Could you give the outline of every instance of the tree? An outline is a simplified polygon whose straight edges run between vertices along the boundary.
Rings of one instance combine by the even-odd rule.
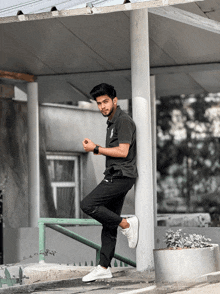
[[[157,170],[160,176],[159,186],[161,186],[161,182],[169,176],[173,177],[175,181],[175,185],[179,192],[180,196],[185,198],[188,209],[189,211],[191,206],[190,201],[192,194],[209,192],[212,178],[220,175],[219,152],[219,143],[218,130],[215,124],[220,121],[220,109],[218,105],[219,101],[218,95],[199,95],[197,96],[182,96],[162,97],[158,99],[157,108]]]

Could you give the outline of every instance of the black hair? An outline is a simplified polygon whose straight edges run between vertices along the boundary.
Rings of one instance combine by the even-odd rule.
[[[96,98],[101,96],[106,95],[113,100],[116,96],[116,92],[113,86],[110,85],[105,83],[102,83],[96,86],[91,90],[90,94],[95,101],[96,99]]]

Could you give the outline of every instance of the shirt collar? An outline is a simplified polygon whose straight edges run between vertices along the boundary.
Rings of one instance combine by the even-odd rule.
[[[106,122],[108,126],[109,127],[116,122],[117,119],[120,115],[122,110],[121,110],[120,106],[117,106],[116,112],[115,113],[112,119],[113,120],[107,120],[107,122]]]

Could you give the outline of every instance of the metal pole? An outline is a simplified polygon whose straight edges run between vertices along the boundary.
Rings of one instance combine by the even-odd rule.
[[[29,204],[29,225],[32,227],[38,227],[38,219],[40,216],[40,175],[39,152],[39,117],[38,94],[38,82],[32,82],[27,84],[27,91],[28,103],[27,101],[28,109],[28,182]]]
[[[133,116],[137,129],[137,153],[138,177],[135,189],[135,212],[139,220],[140,225],[139,230],[139,239],[136,252],[137,271],[151,270],[154,266],[153,260],[154,238],[154,204],[152,156],[152,140],[151,117],[150,86],[149,46],[148,15],[148,9],[142,9],[131,11],[130,27],[131,35],[131,62],[132,92]]]
[[[43,222],[39,222],[39,263],[44,263],[45,261],[45,248],[46,250],[45,246],[46,240],[45,241],[46,237],[46,227],[44,223]]]

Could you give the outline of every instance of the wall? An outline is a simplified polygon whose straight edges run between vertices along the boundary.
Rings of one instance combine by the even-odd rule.
[[[30,255],[36,253],[38,246],[38,228],[29,228],[28,218],[29,214],[28,195],[28,185],[27,146],[28,142],[27,121],[27,103],[21,102],[1,98],[0,103],[0,171],[0,183],[6,180],[3,194],[4,200],[3,210],[4,224],[4,262],[8,263],[21,261],[30,251]],[[86,154],[82,146],[82,142],[85,137],[90,137],[96,144],[105,145],[106,121],[98,111],[85,110],[79,109],[77,107],[42,105],[40,107],[40,157],[41,179],[41,217],[56,217],[56,212],[53,204],[52,193],[49,183],[46,159],[46,151],[55,152],[76,152],[82,155],[83,160],[82,164],[83,168],[83,197],[89,193],[102,179],[105,163],[105,156],[94,156],[92,153]],[[80,248],[77,254],[84,257],[86,251],[79,246],[74,244],[75,241],[69,240],[63,245],[64,250],[58,250],[60,255],[58,259],[60,263],[71,257],[73,248]],[[128,194],[122,214],[134,214],[134,193],[132,189]],[[54,242],[51,242],[62,244],[56,240],[62,240],[63,236],[55,232],[56,236],[48,239]],[[88,231],[88,237],[92,232]],[[100,239],[100,232],[97,237]],[[77,228],[82,231],[85,229]],[[119,243],[119,247],[123,248]]]
[[[46,141],[47,151],[54,152],[58,151],[61,152],[77,152],[84,155],[83,158],[83,194],[86,195],[102,178],[105,162],[105,158],[102,156],[95,156],[91,153],[87,154],[83,149],[82,142],[86,137],[101,145],[105,145],[106,119],[97,111],[85,110],[70,106],[42,105],[40,108],[40,120],[44,126]]]
[[[4,253],[4,261],[9,264],[17,262],[32,263],[39,261],[38,250],[38,228],[22,228],[14,229],[10,228],[4,232],[4,248],[7,248]],[[54,256],[50,255],[44,259],[48,263],[79,264],[80,261],[84,265],[85,261],[89,264],[91,260],[95,261],[95,250],[83,245],[76,241],[48,228],[46,230],[46,249],[57,252]],[[212,227],[205,228],[193,227],[182,227],[183,232],[189,234],[201,234],[208,238],[211,238],[213,244],[218,244],[220,247],[220,228]],[[89,226],[90,227],[83,226],[85,227],[75,227],[69,228],[78,234],[100,245],[101,227]],[[136,260],[136,249],[130,249],[127,244],[127,238],[121,234],[119,229],[116,250],[117,253],[134,261]],[[155,230],[155,249],[166,248],[166,245],[164,241],[166,232],[170,227],[156,227]],[[180,228],[180,227],[171,227],[175,231]]]
[[[81,141],[86,137],[90,137],[96,142],[102,145],[105,140],[105,132],[106,124],[102,117],[97,111],[79,110],[77,108],[42,106],[40,108],[40,158],[41,180],[41,217],[56,217],[56,214],[52,198],[52,192],[49,183],[49,178],[46,159],[46,151],[52,151],[75,152],[84,153],[83,160],[83,166],[85,171],[83,179],[84,188],[83,193],[85,195],[101,180],[105,162],[104,157],[100,156],[95,157],[91,154],[85,154]],[[5,183],[3,192],[4,202],[3,208],[4,224],[6,228],[29,227],[28,182],[28,155],[27,105],[25,102],[16,102],[11,99],[0,99],[0,161],[0,184]]]
[[[49,105],[45,104],[40,106],[40,119],[45,130],[47,151],[56,152],[56,151],[65,152],[77,152],[83,154],[83,193],[82,197],[86,196],[102,179],[105,166],[105,156],[95,156],[91,153],[87,154],[83,149],[82,142],[85,138],[89,138],[94,142],[102,146],[105,146],[106,122],[107,119],[103,117],[99,111],[84,109],[80,109],[73,106]],[[134,214],[134,190],[132,189],[128,194],[126,198],[122,213],[125,214]]]
[[[26,105],[14,103],[11,99],[0,99],[0,168],[0,183],[4,183],[3,192],[3,205],[4,223],[6,227],[26,226],[28,223],[28,213],[27,190],[28,177],[27,170],[27,114]]]
[[[78,265],[80,261],[83,266],[86,261],[89,266],[92,260],[95,264],[96,255],[96,251],[93,249],[70,238],[52,230],[52,229],[46,227],[46,249],[56,252],[54,256],[50,254],[45,258],[45,262],[50,263],[74,264]],[[25,228],[11,229],[11,228],[4,232],[4,248],[8,248],[4,252],[4,263],[10,264],[18,262],[29,263],[36,263],[39,261],[38,236],[38,228]],[[101,235],[101,227],[93,226],[86,227],[86,226],[81,227],[77,226],[76,227],[68,228],[80,235],[100,245]],[[116,248],[116,253],[128,258],[133,261],[135,261],[135,254],[136,250],[128,247],[127,238],[119,232],[118,235],[118,240]]]
[[[0,168],[0,183],[4,183],[3,190],[3,219],[5,228],[12,227],[10,228],[27,227],[29,224],[28,186],[28,141],[27,118],[27,103],[15,102],[11,99],[0,99]],[[55,211],[52,199],[52,192],[48,184],[48,174],[45,153],[46,148],[44,140],[45,135],[42,131],[40,145],[41,187],[41,215],[46,217],[51,217],[55,216]]]

